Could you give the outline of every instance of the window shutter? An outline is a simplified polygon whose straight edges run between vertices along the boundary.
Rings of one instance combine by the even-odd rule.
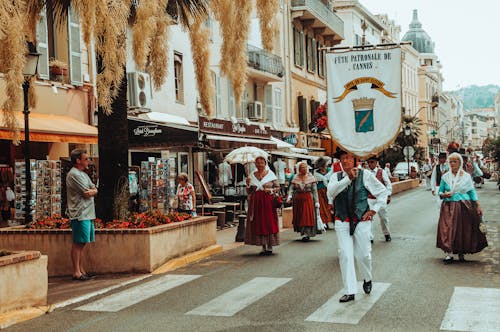
[[[300,131],[304,132],[308,132],[307,113],[307,99],[302,96],[298,96],[298,103],[299,123]]]
[[[235,104],[234,90],[233,89],[232,84],[229,80],[228,82],[228,86],[229,102],[229,116],[235,116],[236,109]]]
[[[82,59],[81,52],[80,33],[80,29],[79,18],[76,12],[70,7],[68,15],[68,29],[69,51],[69,61],[70,79],[70,83],[74,85],[79,86],[83,85],[82,74]]]
[[[281,89],[279,88],[275,88],[274,91],[274,96],[273,100],[274,104],[273,106],[274,118],[274,122],[279,124],[281,125],[285,123],[283,123],[282,104],[282,96]]]
[[[317,67],[317,59],[316,55],[317,49],[317,43],[315,39],[313,37],[312,42],[311,56],[312,62],[312,71],[315,72]]]
[[[216,74],[216,96],[217,100],[216,109],[216,118],[221,112],[221,91],[220,80],[220,76]]]
[[[264,88],[264,101],[265,105],[266,117],[267,121],[273,122],[275,120],[273,116],[273,89],[272,85],[266,85]]]
[[[304,35],[303,31],[300,31],[299,37],[300,53],[300,66],[304,67]]]
[[[49,79],[49,71],[48,36],[47,17],[46,10],[45,6],[40,13],[40,19],[37,23],[36,29],[37,47],[37,51],[41,54],[39,58],[37,67],[38,77],[41,79]]]

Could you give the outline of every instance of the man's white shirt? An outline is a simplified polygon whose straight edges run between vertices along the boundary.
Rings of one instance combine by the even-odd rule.
[[[365,170],[362,172],[363,176],[363,182],[365,187],[372,195],[376,197],[371,208],[373,211],[378,212],[382,207],[386,207],[387,203],[388,190],[373,174],[370,170]],[[330,179],[327,192],[328,196],[328,200],[329,204],[333,204],[335,197],[347,188],[352,182],[345,171],[342,171],[343,177],[339,182],[338,177],[338,172],[333,174]],[[392,192],[392,185],[391,190]]]

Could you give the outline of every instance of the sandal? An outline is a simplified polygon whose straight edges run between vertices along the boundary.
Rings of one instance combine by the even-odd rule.
[[[88,281],[90,278],[88,276],[81,274],[83,275],[78,276],[80,277],[74,276],[72,278],[73,280],[84,281]]]

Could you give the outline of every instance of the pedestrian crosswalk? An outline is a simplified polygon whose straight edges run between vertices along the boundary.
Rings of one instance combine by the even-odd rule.
[[[500,324],[500,289],[490,288],[478,288],[456,287],[454,291],[440,327],[441,331],[497,331]],[[284,286],[292,280],[292,278],[255,277],[247,281],[201,305],[185,313],[186,315],[228,317],[234,316],[265,297],[269,296],[279,288]],[[310,313],[304,313],[304,321],[322,323],[350,324],[354,325],[359,324],[365,315],[371,310],[390,288],[391,283],[374,282],[371,294],[365,295],[362,289],[362,283],[358,284],[358,293],[354,302],[339,303],[339,298],[344,294],[341,290],[332,295],[326,303],[318,303],[319,308]],[[183,275],[169,274],[145,282],[138,286],[118,292],[78,307],[74,310],[102,312],[117,312],[195,280],[204,276],[201,275]]]
[[[390,283],[373,283],[373,287],[372,292],[368,295],[363,294],[362,284],[361,281],[358,285],[358,295],[356,295],[356,301],[345,303],[339,303],[339,298],[344,294],[342,290],[332,297],[322,306],[305,320],[307,321],[352,324],[358,324],[365,314],[369,311],[382,295],[389,287]]]
[[[464,331],[496,331],[500,330],[500,289],[490,288],[455,287],[451,300],[441,325],[441,330]]]

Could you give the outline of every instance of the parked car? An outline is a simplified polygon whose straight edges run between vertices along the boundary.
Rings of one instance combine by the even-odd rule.
[[[401,180],[409,177],[408,172],[408,163],[406,162],[400,162],[396,164],[396,166],[393,171],[393,177],[397,177]],[[414,167],[416,172],[416,174],[410,174],[411,177],[418,178],[420,173],[419,166],[417,162],[411,162],[409,163],[410,167],[410,172],[413,166]]]

